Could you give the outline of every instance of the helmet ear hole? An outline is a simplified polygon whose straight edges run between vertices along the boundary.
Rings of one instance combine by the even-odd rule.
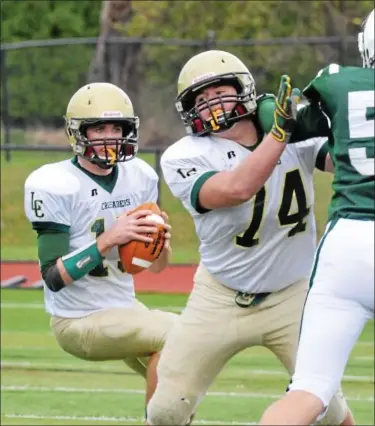
[[[87,138],[87,130],[89,126],[89,125],[84,123],[79,127],[79,131],[83,137]]]

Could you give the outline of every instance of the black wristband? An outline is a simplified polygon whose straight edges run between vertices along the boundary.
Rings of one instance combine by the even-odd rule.
[[[48,288],[53,292],[57,292],[61,290],[61,289],[65,287],[65,284],[55,263],[51,265],[46,267],[42,273],[42,277]]]

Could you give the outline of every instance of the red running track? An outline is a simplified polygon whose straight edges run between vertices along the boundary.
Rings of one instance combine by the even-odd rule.
[[[190,293],[193,285],[193,276],[198,265],[171,265],[161,273],[155,274],[145,271],[139,274],[135,275],[135,287],[137,292],[151,292],[174,293],[181,293],[183,294]],[[1,282],[3,282],[17,276],[25,276],[28,280],[18,287],[26,288],[41,280],[38,262],[31,261],[27,262],[10,261],[8,262],[1,262]]]

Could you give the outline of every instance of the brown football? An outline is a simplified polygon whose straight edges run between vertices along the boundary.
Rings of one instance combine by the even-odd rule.
[[[141,205],[131,211],[132,212],[139,210],[150,210],[154,213],[148,217],[156,222],[157,232],[152,235],[153,239],[153,243],[147,243],[135,240],[131,241],[124,245],[119,246],[119,256],[125,272],[134,275],[150,267],[152,264],[158,257],[163,248],[165,239],[164,237],[165,233],[165,228],[163,227],[164,221],[161,215],[161,211],[157,204],[152,202],[148,202]]]

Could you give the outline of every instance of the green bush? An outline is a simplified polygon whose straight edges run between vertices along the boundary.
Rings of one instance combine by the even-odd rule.
[[[360,61],[355,38],[346,46],[335,43],[316,46],[306,45],[236,46],[230,41],[252,38],[260,41],[276,37],[289,37],[295,39],[308,36],[347,35],[356,36],[361,21],[373,6],[371,0],[322,2],[317,0],[306,2],[284,1],[237,1],[233,2],[209,1],[202,2],[190,1],[179,2],[171,1],[133,1],[134,16],[126,26],[116,23],[116,28],[126,37],[156,37],[206,41],[210,30],[215,30],[215,46],[220,49],[229,50],[243,59],[255,77],[259,94],[264,91],[273,92],[277,89],[280,74],[290,73],[296,85],[302,87],[315,75],[318,69],[330,62]],[[72,46],[36,47],[10,51],[6,51],[7,83],[9,95],[9,114],[15,124],[62,124],[62,115],[70,97],[78,87],[85,84],[90,64],[94,56],[95,45],[70,45]],[[80,37],[97,37],[100,32],[100,17],[102,2],[94,0],[66,1],[28,0],[14,0],[1,2],[2,23],[1,32],[1,42],[12,42]],[[184,63],[194,54],[207,48],[207,43],[196,47],[154,44],[143,46],[137,67],[141,84],[135,103],[140,105],[139,116],[148,117],[161,111],[166,111],[165,121],[174,120],[173,111],[177,76]],[[173,127],[173,123],[162,123],[164,128]],[[2,101],[1,112],[3,116],[5,106]]]

